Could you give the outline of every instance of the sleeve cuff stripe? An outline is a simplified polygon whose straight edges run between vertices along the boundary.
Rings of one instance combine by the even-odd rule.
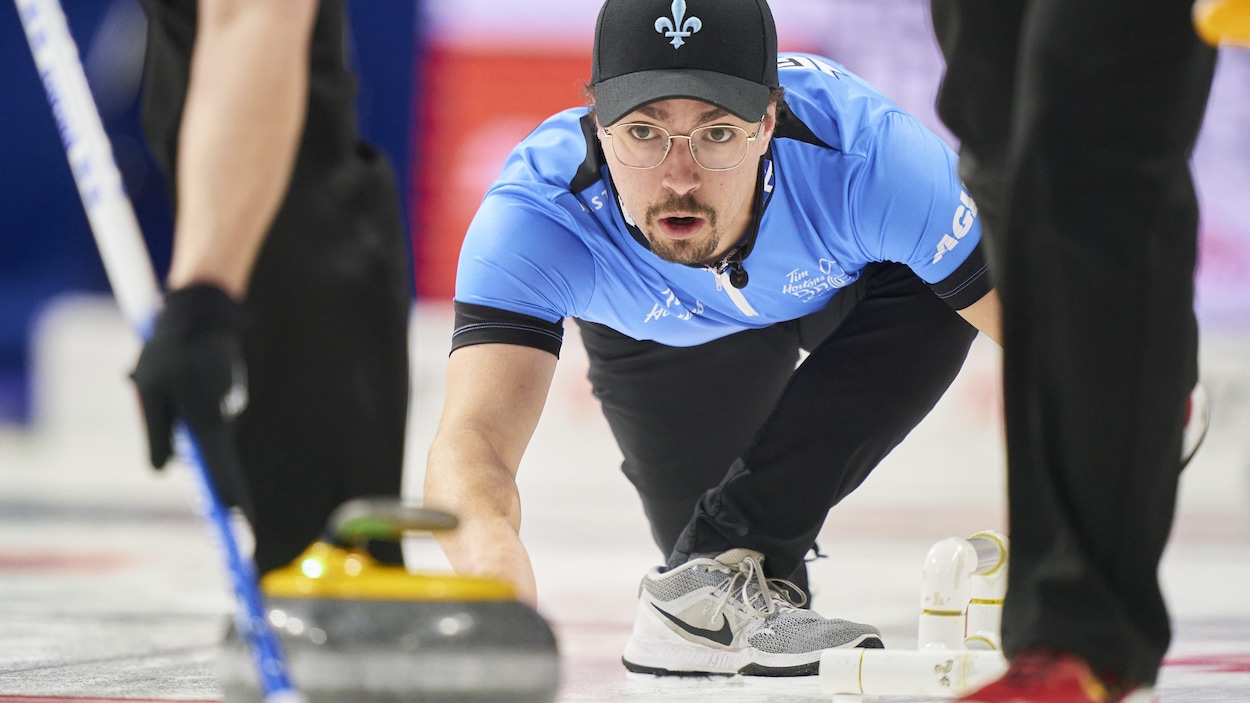
[[[979,281],[988,269],[988,265],[983,265],[951,290],[940,291],[935,291],[939,298],[943,300],[957,296],[969,286]]]
[[[495,322],[481,322],[468,324],[461,326],[453,332],[453,338],[466,333],[480,332],[491,329],[510,330],[544,335],[558,341],[562,341],[562,335],[556,333],[526,325],[509,323]]]

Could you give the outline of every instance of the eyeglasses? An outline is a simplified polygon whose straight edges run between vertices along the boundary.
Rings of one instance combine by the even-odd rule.
[[[661,127],[644,123],[626,123],[603,129],[604,135],[610,138],[611,147],[617,159],[627,167],[644,170],[657,168],[671,151],[673,139],[687,139],[692,157],[698,166],[709,171],[724,171],[734,169],[744,161],[749,143],[757,139],[763,123],[761,119],[754,134],[748,134],[745,129],[730,125],[711,125],[697,128],[688,135],[673,135]]]

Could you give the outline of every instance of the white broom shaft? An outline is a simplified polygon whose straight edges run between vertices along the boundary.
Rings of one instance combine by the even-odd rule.
[[[115,163],[110,145],[94,103],[62,10],[58,0],[16,0],[37,69],[44,83],[71,169],[118,305],[133,329],[146,332],[161,303],[159,288],[134,211]]]

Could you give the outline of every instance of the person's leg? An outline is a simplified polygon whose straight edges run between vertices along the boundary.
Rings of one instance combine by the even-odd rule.
[[[359,157],[336,168],[334,176],[297,178],[261,254],[246,304],[253,321],[245,342],[251,401],[239,422],[239,450],[256,508],[252,520],[257,539],[256,560],[261,573],[286,564],[321,534],[330,511],[354,496],[400,496],[409,388],[407,333],[410,301],[406,250],[397,198],[388,168],[380,156],[361,146]],[[387,562],[400,562],[399,545],[376,544],[373,553]]]
[[[1042,644],[1075,653],[1094,665],[1144,683],[1153,682],[1171,636],[1156,573],[1174,510],[1185,400],[1195,381],[1197,334],[1193,308],[1197,207],[1187,160],[1202,117],[1215,55],[1198,41],[1190,22],[1190,0],[1146,2],[1065,0],[1031,4],[1023,38],[1009,176],[1012,191],[996,274],[1004,308],[1004,382],[1009,470],[1012,564],[1002,630],[1008,655]]]
[[[871,266],[854,286],[840,292],[830,304],[840,306],[840,323],[796,370],[778,404],[722,481],[700,498],[696,511],[677,543],[669,564],[736,546],[763,552],[770,574],[783,577],[799,566],[824,522],[828,510],[857,487],[871,471],[933,408],[961,368],[976,331],[907,268],[896,263]]]
[[[286,564],[321,535],[330,512],[347,499],[366,496],[400,497],[409,390],[408,317],[410,308],[409,255],[393,170],[381,154],[357,138],[354,129],[354,77],[345,63],[346,11],[342,1],[323,1],[312,38],[308,113],[296,168],[285,200],[277,215],[253,273],[246,304],[254,320],[245,344],[252,401],[239,423],[239,449],[255,505],[252,523],[257,538],[256,561],[261,573]],[[402,562],[399,544],[376,543],[370,550],[386,563]]]
[[[1005,2],[998,0],[930,0],[933,26],[947,66],[938,95],[937,108],[942,120],[959,140],[959,174],[977,204],[983,233],[983,244],[992,256],[997,245],[996,234],[1001,227],[1006,198],[1005,165],[1013,111],[1014,89],[1020,30],[1028,3],[1023,1]]]
[[[638,490],[655,542],[666,557],[672,551],[678,535],[689,521],[700,495],[719,482],[773,408],[798,359],[799,337],[795,327],[783,325],[739,333],[695,347],[682,348],[635,340],[601,325],[579,321],[581,336],[590,358],[589,379],[624,457],[621,469]]]
[[[667,553],[692,514],[699,495],[719,481],[768,415],[797,362],[802,332],[798,324],[782,324],[736,334],[695,347],[677,348],[632,339],[600,325],[581,322],[581,332],[590,360],[590,380],[625,458],[622,468],[639,492],[657,544]],[[645,574],[639,587],[635,624],[621,660],[629,671],[661,675],[726,674],[786,676],[816,674],[822,651],[836,647],[881,647],[880,633],[873,626],[824,617],[799,605],[808,594],[805,565],[798,561],[782,574],[804,592],[800,594],[765,579],[759,553],[727,547],[713,558],[692,560],[674,567],[657,566]],[[804,554],[813,544],[811,536],[794,550]],[[780,501],[771,507],[780,514],[790,507]]]

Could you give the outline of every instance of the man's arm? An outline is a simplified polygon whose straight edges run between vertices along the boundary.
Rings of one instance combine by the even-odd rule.
[[[179,135],[176,175],[178,197],[173,252],[165,304],[142,351],[133,375],[143,409],[152,464],[159,469],[172,454],[172,430],[175,419],[183,419],[192,427],[218,486],[229,502],[245,505],[230,425],[246,403],[240,336],[245,321],[241,305],[258,251],[288,186],[305,119],[309,65],[308,51],[319,0],[200,0],[197,6],[197,31]]]
[[[178,201],[173,259],[168,282],[171,290],[198,283],[216,285],[236,300],[243,299],[258,250],[286,191],[302,132],[306,108],[310,35],[319,0],[199,0],[198,23],[189,85],[179,136],[177,174]]]
[[[976,302],[958,312],[962,317],[995,342],[1002,346],[1002,320],[1001,303],[996,290],[991,290]]]
[[[534,575],[527,552],[519,539],[521,504],[514,476],[543,409],[557,360],[554,354],[530,347],[504,344],[482,344],[459,348],[451,354],[447,365],[445,399],[441,419],[428,455],[423,501],[429,507],[447,510],[460,518],[460,525],[455,531],[435,533],[456,572],[504,579],[514,584],[522,601],[534,605],[537,597]]]

